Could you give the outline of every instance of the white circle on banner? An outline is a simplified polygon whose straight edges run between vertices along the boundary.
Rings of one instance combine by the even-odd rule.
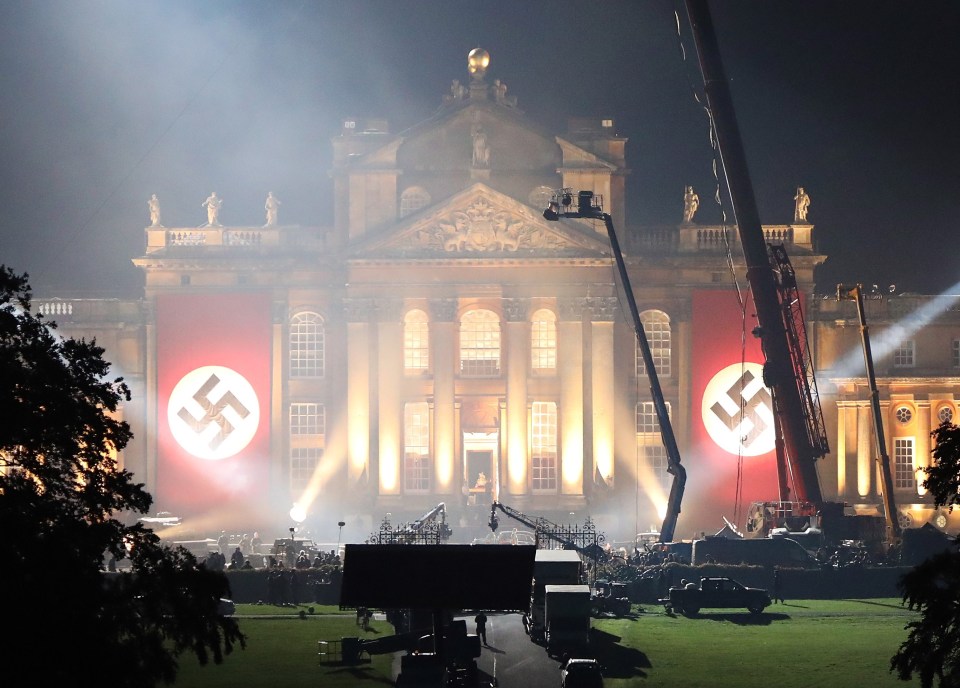
[[[188,373],[176,384],[170,396],[167,412],[169,426],[174,438],[183,449],[197,458],[216,461],[235,455],[247,447],[257,432],[260,418],[257,395],[252,385],[240,374],[229,368],[221,366],[203,366]]]
[[[710,381],[705,389],[702,402],[702,416],[704,425],[711,439],[723,450],[734,455],[757,456],[770,452],[775,446],[775,435],[772,399],[769,391],[762,383],[762,365],[755,363],[736,363],[721,369]]]

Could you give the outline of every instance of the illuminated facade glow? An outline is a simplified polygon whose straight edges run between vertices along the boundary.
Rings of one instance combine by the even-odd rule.
[[[457,75],[436,116],[395,136],[385,120],[347,120],[333,138],[333,214],[319,226],[269,225],[197,227],[193,218],[146,228],[145,252],[133,261],[146,275],[143,301],[48,301],[65,335],[95,336],[132,386],[134,399],[121,410],[136,435],[119,460],[152,490],[166,487],[171,451],[189,441],[167,436],[188,406],[196,423],[205,414],[189,392],[174,412],[168,393],[189,371],[207,366],[236,369],[222,360],[245,353],[257,339],[256,403],[230,388],[243,407],[259,408],[256,452],[269,470],[215,472],[226,459],[183,459],[206,480],[257,489],[251,495],[280,495],[257,508],[285,520],[294,501],[313,514],[324,509],[374,518],[420,514],[440,501],[459,508],[464,496],[496,497],[531,514],[593,516],[609,536],[631,536],[662,519],[670,484],[658,430],[650,425],[649,386],[615,283],[610,245],[600,223],[575,220],[546,221],[541,214],[549,190],[568,186],[600,193],[618,231],[689,481],[677,536],[708,530],[731,511],[739,458],[745,473],[767,471],[747,498],[770,498],[772,419],[756,360],[741,368],[741,342],[753,342],[740,317],[717,315],[717,304],[737,304],[725,250],[731,228],[681,221],[682,199],[678,193],[677,225],[654,228],[631,225],[625,213],[626,141],[610,118],[573,118],[566,133],[548,135],[517,108],[515,98],[485,76],[494,64],[482,49],[471,57],[469,79]],[[956,418],[960,317],[948,297],[879,296],[868,303],[879,346],[875,351],[890,454],[897,459],[897,495],[918,522],[935,515],[915,473],[929,462],[929,432],[943,420]],[[802,291],[832,452],[817,462],[824,496],[868,511],[881,503],[869,403],[852,304],[813,297],[814,270],[826,257],[816,252],[812,223],[765,225],[767,241],[785,242]],[[178,299],[227,303],[225,329],[241,316],[256,316],[255,334],[225,337],[216,328],[200,343],[188,335],[219,313],[213,309],[194,321]],[[199,494],[191,503],[197,523],[236,517],[236,510],[217,511]],[[225,406],[222,414],[238,429],[251,418]],[[492,486],[489,492],[471,492],[481,470]],[[745,268],[735,249],[732,268],[743,282]],[[783,214],[789,218],[794,204],[785,197]],[[210,403],[226,398],[218,387]],[[175,351],[167,344],[183,334]]]

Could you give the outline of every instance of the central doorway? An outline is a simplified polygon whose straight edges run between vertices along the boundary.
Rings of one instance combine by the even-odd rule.
[[[487,504],[496,499],[499,491],[498,470],[498,433],[476,433],[464,433],[463,452],[463,471],[464,481],[468,491],[468,504]]]

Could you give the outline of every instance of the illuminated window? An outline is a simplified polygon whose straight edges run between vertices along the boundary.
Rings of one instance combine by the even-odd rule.
[[[944,405],[938,411],[937,417],[940,423],[953,423],[954,413],[952,406]]]
[[[430,489],[431,467],[429,440],[430,429],[429,414],[429,406],[427,402],[405,403],[404,414],[404,487],[406,492],[426,492]]]
[[[460,327],[460,373],[466,377],[493,377],[500,375],[500,323],[496,314],[488,310],[473,310],[464,314]]]
[[[952,368],[960,368],[960,339],[953,339],[952,342],[951,354]]]
[[[528,198],[530,206],[538,210],[542,210],[547,208],[553,196],[554,192],[552,188],[545,186],[538,186],[532,191],[530,193]]]
[[[295,377],[319,377],[324,375],[324,327],[323,320],[318,314],[311,312],[302,312],[293,316],[290,323],[289,340],[289,354],[290,376]]]
[[[905,340],[898,345],[893,354],[893,365],[896,367],[913,367],[915,364],[915,344],[914,340]]]
[[[400,218],[405,217],[430,204],[431,198],[429,193],[421,187],[414,186],[406,189],[402,193],[400,199]]]
[[[531,326],[531,343],[532,369],[537,370],[555,370],[557,361],[557,338],[556,317],[554,313],[547,309],[540,309],[534,313]]]
[[[906,406],[901,406],[896,409],[895,414],[897,421],[902,424],[907,424],[911,421],[912,417],[912,412],[910,408]]]
[[[290,471],[290,484],[292,491],[297,492],[306,489],[323,456],[323,448],[315,447],[306,447],[298,448],[291,448]]]
[[[290,436],[317,435],[325,435],[325,420],[324,405],[316,403],[290,403]]]
[[[642,313],[640,317],[650,349],[657,375],[661,377],[669,377],[671,373],[671,328],[669,316],[659,310],[650,310]],[[635,352],[636,360],[636,374],[640,376],[647,375],[640,346],[638,341]]]
[[[531,475],[533,492],[538,493],[557,492],[557,469],[558,461],[557,440],[558,436],[557,425],[557,407],[555,402],[534,402],[532,406],[532,456]]]
[[[410,373],[421,373],[429,369],[429,325],[427,316],[424,311],[416,309],[408,312],[404,318],[404,366],[406,371]]]
[[[650,473],[666,488],[670,485],[671,477],[667,471],[668,461],[666,449],[663,444],[660,432],[660,425],[656,412],[655,404],[651,401],[636,403],[636,427],[638,460],[649,468]],[[670,413],[670,405],[666,404],[668,416]]]
[[[289,412],[290,474],[290,486],[295,491],[305,489],[323,456],[325,428],[325,409],[323,404],[311,402],[290,403]]]
[[[896,489],[913,489],[915,485],[914,452],[914,438],[894,438],[894,481]]]

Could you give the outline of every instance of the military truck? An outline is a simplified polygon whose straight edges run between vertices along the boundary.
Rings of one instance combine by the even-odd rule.
[[[765,589],[747,587],[732,579],[723,577],[701,578],[700,585],[691,582],[684,585],[669,588],[668,597],[659,600],[668,612],[674,611],[689,616],[696,616],[702,608],[746,608],[753,614],[759,614],[773,602]]]
[[[630,613],[632,605],[628,595],[627,584],[620,582],[613,582],[603,579],[599,579],[594,582],[591,592],[592,613],[597,616],[611,614],[617,617],[621,617]]]

